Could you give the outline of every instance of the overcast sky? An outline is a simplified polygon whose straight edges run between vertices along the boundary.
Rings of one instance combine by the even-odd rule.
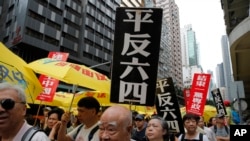
[[[224,15],[221,6],[220,0],[175,0],[175,1],[179,8],[180,20],[180,27],[183,29],[184,25],[191,24],[193,29],[196,33],[197,44],[198,43],[200,47],[201,64],[205,73],[209,69],[215,71],[216,66],[222,62],[222,56],[221,51],[222,53],[221,44],[221,37],[226,34],[225,29],[225,27],[223,15]]]

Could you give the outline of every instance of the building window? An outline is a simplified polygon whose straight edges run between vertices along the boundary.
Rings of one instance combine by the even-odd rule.
[[[40,33],[32,29],[28,28],[26,28],[25,33],[25,34],[38,39],[41,40],[43,39],[43,34]]]
[[[45,37],[44,41],[55,46],[58,46],[59,45],[59,41],[55,39],[45,35]]]

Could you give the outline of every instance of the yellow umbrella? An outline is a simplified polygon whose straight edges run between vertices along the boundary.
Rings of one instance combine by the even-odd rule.
[[[102,92],[109,93],[110,91],[110,81],[107,76],[104,75],[98,72],[83,65],[71,63],[70,62],[60,61],[49,58],[44,58],[32,62],[27,65],[28,67],[32,69],[36,72],[42,74],[47,75],[70,84],[73,84],[78,86],[82,86],[90,89],[97,90]]]
[[[91,96],[97,99],[102,106],[108,106],[110,103],[110,94],[98,91],[86,91],[84,92],[78,92],[75,97],[74,101],[79,101],[80,99],[80,98],[88,96]]]
[[[109,94],[100,92],[98,91],[87,91],[83,92],[79,92],[75,94],[71,93],[63,92],[56,92],[54,96],[52,101],[50,102],[43,101],[37,100],[36,99],[35,104],[40,104],[52,106],[56,106],[66,108],[70,107],[71,103],[73,108],[76,107],[78,102],[81,98],[91,96],[97,99],[102,106],[107,105],[110,103],[109,100]],[[72,98],[73,99],[73,103],[72,100]],[[74,97],[74,100],[73,98]]]
[[[35,104],[39,104],[51,106],[65,107],[69,107],[72,99],[73,99],[73,95],[72,93],[62,92],[56,92],[54,96],[52,101],[50,102],[45,101],[35,100]]]
[[[132,111],[136,111],[141,114],[144,114],[150,116],[156,113],[156,108],[153,106],[142,106],[136,105],[122,104],[117,104],[123,106],[131,110]],[[109,107],[110,106],[118,103],[110,103]]]
[[[202,116],[204,117],[204,121],[207,122],[208,122],[210,118],[216,116],[217,112],[216,107],[209,105],[205,105],[203,115]],[[182,107],[181,109],[180,107],[181,114],[183,117],[186,113],[186,107]]]
[[[5,45],[0,42],[0,82],[7,82],[20,85],[25,89],[27,99],[25,100],[29,103],[34,103],[34,101],[39,94],[41,93],[43,89],[40,83],[35,74],[31,69],[26,67],[27,63],[18,56],[11,52]]]

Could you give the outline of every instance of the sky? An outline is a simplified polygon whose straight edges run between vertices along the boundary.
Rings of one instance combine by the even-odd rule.
[[[200,50],[200,61],[204,72],[207,72],[207,70],[211,70],[215,72],[216,65],[222,63],[222,58],[221,39],[222,35],[226,35],[223,10],[222,11],[220,0],[175,0],[175,3],[179,6],[180,26],[182,28],[188,24],[192,24],[192,29],[195,30],[197,43],[199,44]]]

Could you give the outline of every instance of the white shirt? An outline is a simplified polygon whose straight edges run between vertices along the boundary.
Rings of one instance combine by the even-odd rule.
[[[208,137],[207,136],[203,134],[203,141],[209,141]],[[195,138],[192,139],[199,140],[199,134],[201,133],[198,133],[195,137]],[[183,134],[182,134],[178,137],[178,141],[181,141]],[[185,137],[184,138],[185,140]]]
[[[92,129],[96,127],[97,125],[98,127],[98,121],[96,124],[91,127],[86,129],[85,125],[82,126],[81,129],[78,134],[77,133],[77,129],[78,131],[79,126],[71,131],[71,132],[68,133],[68,136],[73,140],[74,140],[73,138],[75,135],[76,133],[78,135],[76,136],[75,141],[88,141],[88,137]],[[94,134],[92,139],[90,140],[93,141],[99,141],[99,128]]]
[[[25,133],[28,129],[32,127],[31,125],[30,125],[25,121],[21,128],[13,139],[13,141],[21,141],[22,138]],[[31,140],[32,141],[50,141],[50,140],[47,135],[43,132],[41,131],[37,131],[39,132],[35,133]]]
[[[216,141],[216,137],[214,132],[209,128],[208,127],[204,127],[204,129],[203,129],[205,133],[205,134],[208,138],[210,141]]]

